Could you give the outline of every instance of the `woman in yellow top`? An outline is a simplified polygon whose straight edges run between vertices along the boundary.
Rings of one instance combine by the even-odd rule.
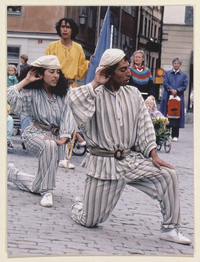
[[[62,18],[56,24],[56,29],[57,33],[61,38],[60,40],[54,41],[49,44],[45,52],[45,55],[55,55],[57,56],[61,66],[61,69],[64,74],[69,80],[72,87],[76,87],[76,79],[81,79],[86,76],[89,65],[89,61],[85,59],[85,55],[82,46],[78,44],[73,41],[79,32],[79,28],[73,19],[67,18]]]

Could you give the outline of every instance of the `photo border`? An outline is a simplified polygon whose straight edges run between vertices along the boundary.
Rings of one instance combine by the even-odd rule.
[[[170,261],[179,262],[191,261],[200,262],[200,238],[197,232],[200,232],[200,227],[198,221],[200,221],[199,209],[200,205],[200,183],[199,168],[197,164],[199,160],[200,152],[199,125],[199,114],[195,114],[200,111],[200,104],[197,104],[197,98],[200,97],[200,89],[197,85],[195,89],[194,104],[194,153],[194,256],[179,256],[175,255],[171,256],[162,256],[158,255],[154,256],[144,255],[140,256],[136,255],[124,256],[125,255],[115,256],[112,255],[108,256],[90,256],[92,255],[84,256],[79,255],[73,256],[69,255],[65,256],[14,256],[12,258],[8,258],[6,253],[7,247],[7,178],[7,158],[6,135],[7,133],[6,128],[7,124],[6,119],[6,91],[7,47],[7,5],[33,5],[38,6],[42,5],[61,6],[66,6],[66,1],[58,0],[56,1],[56,5],[50,1],[45,0],[41,3],[39,0],[31,1],[14,1],[2,0],[0,4],[1,6],[0,12],[1,22],[1,33],[3,37],[1,39],[1,61],[0,65],[1,79],[1,92],[0,115],[1,119],[0,124],[0,137],[1,143],[0,158],[2,161],[0,168],[0,200],[0,208],[1,212],[0,219],[0,261],[23,262],[28,260],[30,262],[55,262],[55,257],[57,262],[63,261],[72,262],[78,262],[82,261],[93,262],[101,262],[109,259],[109,262],[116,262],[126,260],[126,262],[132,261],[143,262],[159,262],[161,261],[172,262]],[[197,60],[200,55],[199,47],[198,46],[200,42],[200,5],[199,0],[187,1],[179,0],[171,1],[155,0],[150,2],[153,5],[187,5],[185,6],[193,5],[194,23],[194,84],[198,85],[199,79],[197,71],[198,67]],[[86,1],[76,0],[76,6],[83,5],[103,5],[98,1]],[[129,1],[123,1],[123,5],[141,5],[141,1],[127,0]],[[122,1],[111,0],[105,5],[122,5]],[[149,0],[142,0],[142,6],[149,5]]]

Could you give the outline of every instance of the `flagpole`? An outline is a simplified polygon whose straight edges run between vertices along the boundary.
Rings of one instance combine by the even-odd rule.
[[[98,15],[97,28],[97,32],[96,45],[97,43],[99,38],[100,32],[100,20],[101,10],[101,6],[99,6],[98,9]]]
[[[113,40],[113,25],[111,25],[111,31],[110,44],[110,48],[112,48]]]

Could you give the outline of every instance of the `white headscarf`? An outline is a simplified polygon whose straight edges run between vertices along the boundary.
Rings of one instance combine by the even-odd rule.
[[[32,61],[31,66],[37,67],[41,67],[47,69],[60,69],[60,64],[58,59],[57,56],[53,55],[46,55],[42,56],[37,59],[33,62]]]
[[[114,49],[107,49],[103,54],[100,60],[99,65],[96,69],[95,73],[101,69],[106,66],[110,66],[114,65],[118,63],[125,57],[125,53],[122,50],[113,48]]]

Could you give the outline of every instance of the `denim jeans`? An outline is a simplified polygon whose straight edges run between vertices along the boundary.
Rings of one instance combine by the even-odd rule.
[[[29,126],[33,123],[32,122],[29,117],[20,117],[21,125],[21,134],[23,134],[24,130]]]
[[[11,140],[13,131],[13,123],[14,123],[13,119],[9,114],[7,117],[7,140]]]

